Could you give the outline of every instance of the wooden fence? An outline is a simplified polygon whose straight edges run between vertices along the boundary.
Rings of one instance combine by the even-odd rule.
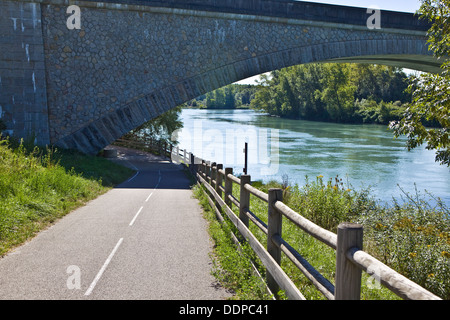
[[[153,139],[149,139],[145,141],[136,141],[128,139],[118,139],[112,144],[119,146],[127,147],[145,151],[150,151],[169,158],[171,157],[173,147],[169,144],[163,141]]]
[[[268,193],[264,193],[251,185],[251,179],[250,175],[233,176],[233,168],[225,168],[220,164],[212,163],[196,157],[192,154],[175,146],[170,152],[172,161],[185,164],[197,179],[198,183],[206,188],[209,201],[219,217],[224,213],[244,237],[266,268],[266,281],[271,292],[276,293],[281,288],[290,299],[304,300],[305,298],[293,282],[286,274],[280,266],[282,252],[286,255],[293,263],[314,285],[328,300],[360,300],[362,270],[370,275],[374,276],[383,285],[403,299],[412,300],[441,300],[440,298],[400,274],[362,250],[363,246],[363,228],[360,224],[346,223],[339,224],[337,235],[321,227],[306,219],[283,203],[282,189],[270,189]],[[334,285],[324,277],[290,245],[282,238],[281,234],[283,217],[287,218],[300,229],[332,248],[336,250],[336,269]],[[250,209],[250,195],[255,196],[267,203],[268,224],[259,219]],[[248,227],[251,221],[268,236],[266,246],[262,245]],[[239,189],[239,199],[233,196],[233,185],[237,185]],[[233,204],[239,209],[239,215],[235,214],[232,209]]]

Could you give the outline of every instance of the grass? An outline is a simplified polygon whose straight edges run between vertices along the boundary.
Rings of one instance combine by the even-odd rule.
[[[291,186],[273,181],[266,184],[256,181],[251,184],[266,193],[271,188],[282,188],[284,203],[308,219],[328,230],[336,232],[338,224],[345,221],[359,223],[364,226],[364,250],[403,275],[444,299],[450,299],[450,210],[438,199],[427,199],[417,192],[414,196],[404,193],[404,199],[394,199],[392,204],[379,204],[370,194],[370,189],[362,190],[355,190],[344,184],[340,178],[324,182],[321,175],[311,182],[307,177],[304,186]],[[287,219],[283,219],[283,238],[293,247],[328,280],[334,284],[335,268],[335,251],[314,238],[303,232]],[[326,299],[293,264],[288,258],[282,255],[281,266],[307,299],[315,300]],[[400,298],[363,272],[361,300],[395,300]],[[267,203],[251,195],[251,211],[267,224]],[[250,222],[250,229],[263,245],[267,242],[266,235]],[[229,264],[232,270],[223,272],[235,273],[233,263],[228,263],[222,267],[227,270]],[[234,196],[239,199],[239,189],[234,185],[233,192]],[[264,277],[264,268],[260,263],[258,267]],[[259,261],[255,257],[251,257],[255,262]],[[237,207],[233,211],[238,214]]]
[[[194,195],[199,201],[204,210],[204,216],[209,224],[209,234],[214,242],[213,259],[213,274],[220,283],[227,289],[233,293],[233,299],[240,300],[263,300],[272,298],[265,289],[265,285],[261,284],[261,280],[253,271],[251,262],[256,259],[255,255],[249,246],[244,243],[240,249],[236,245],[230,233],[236,234],[236,230],[233,224],[224,216],[225,220],[224,223],[220,223],[217,219],[214,211],[210,206],[206,197],[205,188],[195,185],[193,188]],[[264,270],[261,267],[258,271],[264,274]]]
[[[132,174],[132,170],[113,163],[104,158],[84,155],[75,151],[68,151],[45,148],[27,148],[24,144],[1,140],[0,145],[0,256],[4,255],[13,248],[23,243],[68,213],[109,190],[114,185],[124,180]]]

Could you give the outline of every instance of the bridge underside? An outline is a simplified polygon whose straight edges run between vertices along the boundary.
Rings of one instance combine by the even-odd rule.
[[[292,2],[292,6],[305,6],[305,10],[315,10],[314,20],[304,20],[308,15],[306,11],[298,11],[303,20],[291,14],[283,18],[281,12],[275,16],[254,15],[220,11],[169,8],[149,5],[126,5],[80,1],[73,1],[81,7],[81,30],[69,30],[66,24],[67,18],[66,7],[58,0],[35,0],[38,2],[2,1],[0,5],[11,17],[0,17],[0,26],[7,35],[1,44],[10,49],[0,53],[0,116],[7,124],[9,131],[20,136],[36,134],[38,143],[76,149],[93,155],[131,130],[178,105],[218,88],[252,76],[294,65],[318,62],[344,62],[375,63],[414,69],[427,72],[440,72],[440,62],[435,60],[428,50],[426,33],[413,16],[397,13],[386,13],[386,22],[395,21],[380,30],[369,30],[365,24],[367,17],[366,10],[360,9]],[[12,64],[17,67],[13,76],[7,66]],[[276,7],[276,1],[264,0],[271,3]],[[14,85],[5,90],[7,83]],[[351,22],[346,24],[335,19]]]
[[[361,56],[349,57],[343,58],[331,59],[325,62],[346,63],[358,63],[377,64],[390,66],[404,68],[430,73],[435,73],[437,74],[442,72],[441,66],[441,62],[437,60],[432,56],[416,55],[381,55],[377,56],[375,55]]]
[[[246,78],[277,69],[270,69],[262,68],[257,71],[251,71],[251,65],[256,66],[251,61],[247,61],[249,69],[242,69],[240,75],[236,74],[233,66],[228,66],[203,74],[201,78],[187,79],[170,87],[166,87],[161,90],[145,96],[132,102],[126,106],[90,123],[81,129],[59,140],[56,145],[65,148],[76,149],[89,154],[95,154],[109,144],[145,122],[181,104],[213,90]],[[412,69],[425,72],[436,73],[441,71],[438,63],[432,58],[420,56],[413,57],[405,55],[377,55],[375,56],[361,56],[329,59],[320,61],[309,61],[304,63],[322,62],[327,63],[364,63],[379,64]],[[422,62],[416,58],[423,58]],[[183,96],[179,96],[181,91]]]

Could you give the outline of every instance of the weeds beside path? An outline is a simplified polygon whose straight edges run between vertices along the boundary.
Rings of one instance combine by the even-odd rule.
[[[38,148],[28,149],[22,144],[14,146],[7,140],[1,140],[0,145],[0,256],[4,255],[13,248],[23,243],[68,213],[109,190],[114,185],[121,182],[133,174],[133,170],[121,166],[101,157],[89,156],[73,151],[58,150]]]
[[[265,184],[253,180],[252,185],[266,193],[271,188],[283,188],[283,202],[306,218],[326,229],[335,232],[339,223],[346,221],[360,223],[364,228],[364,247],[367,252],[416,283],[444,299],[450,299],[450,210],[444,203],[430,195],[430,200],[417,192],[413,195],[405,193],[403,199],[393,200],[392,204],[382,204],[372,197],[370,189],[355,190],[350,186],[345,186],[339,178],[324,183],[322,175],[313,180],[307,180],[304,186],[282,184],[274,181]],[[335,270],[335,252],[318,241],[300,230],[286,219],[283,223],[283,238],[330,281],[334,282]],[[254,282],[248,274],[235,267],[243,262],[229,262],[227,251],[232,252],[233,243],[222,239],[224,235],[223,231],[213,229],[213,237],[217,245],[216,253],[223,269],[221,275],[233,285],[239,280],[240,284],[233,289],[239,291],[238,297],[247,297]],[[281,264],[284,270],[308,299],[320,299],[324,298],[307,279],[284,255]],[[361,300],[386,300],[399,299],[396,295],[380,285],[363,273]],[[251,196],[251,211],[267,224],[267,204],[256,197]],[[196,187],[196,194],[207,212],[212,212],[202,193],[202,188]],[[262,243],[266,242],[265,235],[251,223],[249,228]],[[233,188],[233,195],[239,199],[239,188]],[[261,274],[265,272],[262,267]]]

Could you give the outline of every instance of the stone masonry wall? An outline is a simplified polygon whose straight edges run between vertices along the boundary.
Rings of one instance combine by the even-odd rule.
[[[329,18],[324,22],[280,18],[272,5],[275,16],[257,16],[214,11],[215,5],[208,10],[126,5],[115,3],[98,3],[91,1],[74,1],[81,9],[81,29],[69,29],[66,23],[70,14],[66,12],[69,2],[60,0],[12,0],[0,2],[0,116],[7,125],[10,133],[20,137],[36,134],[39,144],[51,143],[64,148],[74,148],[84,152],[94,154],[130,130],[180,104],[217,88],[254,75],[298,64],[369,56],[374,59],[394,57],[393,63],[400,65],[410,58],[420,65],[422,59],[429,59],[425,33],[415,27],[410,30],[370,30],[364,26],[329,23]],[[361,10],[357,10],[358,21],[362,19]],[[423,65],[433,67],[433,62],[427,61]],[[324,7],[331,18],[330,7]]]
[[[44,54],[41,19],[41,8],[39,4],[33,3],[25,3],[13,1],[0,1],[0,119],[6,124],[8,134],[28,138],[36,137],[35,142],[42,145],[49,144],[48,118]]]
[[[66,26],[67,15],[65,6],[45,5],[42,10],[47,71],[47,84],[51,141],[63,147],[75,148],[94,153],[135,127],[173,107],[207,92],[238,80],[261,73],[297,64],[353,56],[373,54],[406,54],[412,51],[418,54],[426,54],[425,38],[403,34],[372,32],[366,29],[326,27],[244,19],[232,19],[224,13],[213,16],[154,11],[140,7],[136,10],[118,10],[107,8],[81,7],[81,30],[69,30]]]

